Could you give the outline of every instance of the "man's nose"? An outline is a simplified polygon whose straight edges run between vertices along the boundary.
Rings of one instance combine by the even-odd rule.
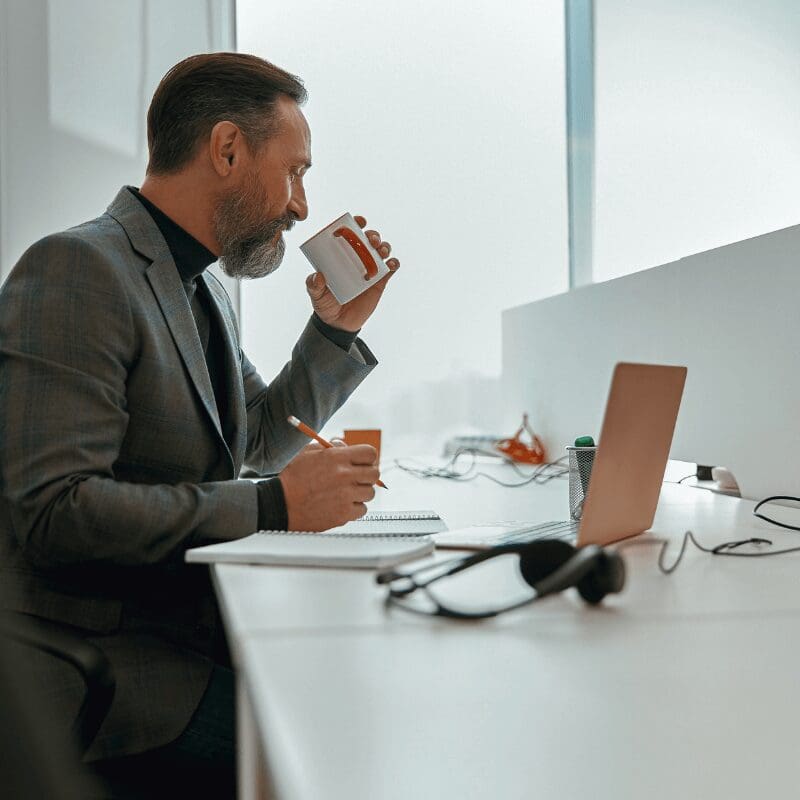
[[[288,209],[298,221],[304,221],[308,216],[308,206],[304,190],[300,188],[294,190],[289,204]]]

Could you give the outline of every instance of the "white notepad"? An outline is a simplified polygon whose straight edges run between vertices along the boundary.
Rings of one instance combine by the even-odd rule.
[[[449,530],[441,517],[433,511],[424,510],[420,511],[395,512],[393,511],[371,512],[356,520],[331,529],[325,535],[330,535],[343,533],[362,536],[424,536]]]
[[[432,538],[420,536],[407,537],[397,536],[386,537],[351,535],[340,533],[274,532],[262,531],[240,539],[191,549],[186,552],[185,558],[188,563],[227,563],[335,567],[380,568],[419,558],[432,552],[434,547]]]

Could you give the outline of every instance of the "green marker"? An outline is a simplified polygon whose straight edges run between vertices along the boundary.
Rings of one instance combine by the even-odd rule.
[[[585,454],[576,452],[575,455],[583,493],[584,501],[588,491],[589,482],[594,459],[594,452]],[[574,446],[578,448],[589,447],[595,447],[595,443],[593,437],[587,435],[576,437]]]

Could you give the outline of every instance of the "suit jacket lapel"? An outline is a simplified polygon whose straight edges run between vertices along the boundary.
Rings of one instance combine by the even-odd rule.
[[[227,396],[229,400],[228,412],[232,426],[232,435],[229,444],[234,462],[236,474],[241,470],[246,450],[246,407],[242,380],[238,340],[233,321],[225,311],[228,301],[223,290],[216,280],[210,280],[204,272],[199,278],[204,284],[212,300],[211,311],[216,329],[221,332],[224,344],[225,358],[224,372]]]
[[[108,214],[118,221],[125,230],[133,247],[152,262],[146,270],[146,274],[191,380],[214,427],[224,443],[224,439],[216,406],[213,390],[193,315],[176,267],[164,238],[150,215],[144,207],[128,189],[123,187],[108,209]]]
[[[224,439],[208,370],[190,305],[172,257],[152,262],[146,273],[181,357],[203,405],[220,437]]]

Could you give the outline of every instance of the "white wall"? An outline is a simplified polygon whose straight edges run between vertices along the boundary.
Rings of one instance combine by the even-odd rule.
[[[795,0],[595,0],[596,194],[594,280],[603,280],[800,222],[798,187],[800,183],[800,4]]]
[[[146,163],[146,111],[155,86],[170,66],[191,53],[234,48],[231,0],[172,0],[168,3],[150,0],[4,0],[0,9],[0,94],[0,272],[4,277],[25,249],[42,236],[102,214],[122,184],[140,185]]]
[[[310,312],[303,281],[311,269],[296,247],[345,210],[363,214],[393,245],[402,266],[363,335],[382,363],[328,427],[331,434],[345,427],[382,426],[390,445],[393,434],[413,432],[440,440],[446,430],[497,429],[500,419],[500,310],[511,304],[562,291],[567,287],[567,258],[563,0],[508,0],[498,14],[496,2],[424,2],[420,0],[377,0],[369,5],[300,0],[291,9],[258,0],[238,0],[238,45],[302,76],[311,96],[305,109],[312,131],[313,167],[306,180],[311,217],[287,236],[287,259],[275,276],[242,285],[243,338],[249,355],[267,377],[278,370]]]

